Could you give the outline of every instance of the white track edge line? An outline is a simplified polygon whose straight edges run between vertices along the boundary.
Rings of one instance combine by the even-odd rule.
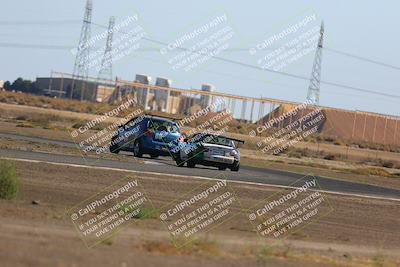
[[[188,177],[196,179],[205,180],[215,180],[215,178],[206,177],[198,176],[193,176],[176,174],[160,173],[156,172],[140,171],[131,170],[116,168],[97,166],[80,165],[80,164],[65,163],[53,162],[37,160],[25,159],[4,157],[0,157],[0,159],[19,161],[25,162],[38,163],[44,163],[56,165],[94,169],[99,169],[116,171],[120,171],[134,173],[149,174],[161,176],[166,176],[164,175],[175,177]],[[346,193],[333,191],[319,190],[309,190],[311,191],[315,191],[329,194],[356,197],[383,200],[387,200],[400,202],[400,199],[384,197],[363,195],[359,194]],[[228,180],[233,183],[252,185],[265,186],[270,187],[288,189],[296,189],[297,187],[290,186],[278,185],[264,183],[252,182],[233,180]]]

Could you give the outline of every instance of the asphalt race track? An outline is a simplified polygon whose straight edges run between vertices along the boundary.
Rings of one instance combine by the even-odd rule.
[[[189,176],[199,176],[203,177],[214,178],[223,173],[228,180],[248,182],[275,185],[290,186],[305,175],[291,172],[281,171],[264,168],[242,167],[239,172],[231,172],[230,170],[220,171],[215,168],[209,167],[198,166],[194,169],[183,167],[177,167],[173,161],[167,157],[161,157],[157,159],[143,158],[145,162],[124,162],[115,160],[83,158],[81,156],[63,155],[28,151],[0,149],[0,157],[17,159],[34,160],[48,162],[71,164],[122,169],[127,170],[151,172],[166,174],[173,174]],[[322,190],[350,194],[355,194],[368,196],[400,199],[400,190],[386,188],[364,184],[348,182],[324,177],[315,176]],[[16,135],[4,134],[0,134],[0,138],[18,139],[27,141],[38,142],[71,147],[75,147],[74,143],[50,140]],[[130,157],[130,154],[123,154],[119,157]]]

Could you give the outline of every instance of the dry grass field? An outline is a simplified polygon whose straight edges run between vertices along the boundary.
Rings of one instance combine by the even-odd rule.
[[[153,266],[157,265],[170,266],[307,266],[400,266],[400,233],[397,227],[400,223],[400,211],[397,203],[391,201],[364,199],[327,195],[333,209],[328,215],[312,222],[286,239],[260,239],[246,217],[238,207],[233,208],[234,217],[207,233],[200,233],[193,242],[179,249],[172,245],[167,229],[156,217],[132,219],[132,224],[124,228],[113,237],[90,249],[86,248],[66,214],[67,210],[86,198],[127,175],[126,172],[109,171],[58,165],[21,162],[15,162],[21,181],[21,188],[16,200],[0,200],[0,256],[3,260],[2,266],[135,266]],[[153,175],[144,177],[137,173],[131,173],[143,181],[149,197],[156,208],[175,199],[204,182],[190,177],[170,177],[166,175]],[[276,192],[275,188],[235,184],[231,184],[242,205],[247,207]]]

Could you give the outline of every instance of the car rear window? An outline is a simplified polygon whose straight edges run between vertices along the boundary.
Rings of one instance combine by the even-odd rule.
[[[150,120],[150,123],[149,128],[156,131],[165,131],[171,133],[179,133],[179,129],[177,125],[174,123],[169,121],[157,120]]]
[[[207,136],[201,141],[206,141],[206,143],[213,144],[228,146],[234,147],[234,145],[233,141],[224,137],[218,136]]]

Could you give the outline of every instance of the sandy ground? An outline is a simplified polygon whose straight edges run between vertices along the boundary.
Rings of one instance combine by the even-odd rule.
[[[133,219],[131,224],[109,239],[90,249],[85,246],[73,226],[72,222],[66,215],[66,211],[83,200],[124,177],[128,174],[121,172],[43,164],[15,162],[21,181],[21,189],[16,200],[0,200],[0,258],[2,266],[178,266],[365,266],[399,266],[400,262],[400,203],[391,201],[364,199],[326,195],[330,204],[330,213],[310,223],[285,239],[260,238],[246,216],[244,210],[275,194],[277,190],[266,186],[253,186],[237,184],[231,184],[232,189],[240,201],[240,206],[232,206],[232,218],[206,233],[199,233],[197,240],[179,249],[172,245],[167,229],[158,217],[147,219]],[[147,192],[149,198],[157,209],[187,193],[206,182],[187,177],[161,175],[145,176],[137,175]],[[33,205],[32,200],[39,201],[39,205]]]

